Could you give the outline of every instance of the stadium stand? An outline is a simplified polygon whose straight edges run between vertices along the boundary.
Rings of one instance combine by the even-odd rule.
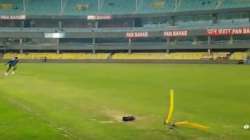
[[[246,60],[248,55],[246,52],[236,52],[234,53],[230,56],[230,60]]]
[[[115,60],[123,60],[121,59],[128,60],[133,60],[131,59],[138,60],[168,60],[166,59],[173,60],[199,60],[203,58],[208,53],[134,53],[130,54],[126,53],[116,53],[109,57],[111,55],[108,53],[99,53],[95,54],[89,53],[64,53],[60,54],[50,53],[27,53],[23,54],[11,53],[6,53],[3,58],[6,59],[10,59],[14,57],[15,56],[19,57],[21,59],[28,59],[32,60],[43,59],[46,57],[48,59],[59,59],[57,60],[63,59],[61,60],[68,59],[76,60],[83,59],[107,59],[109,58]]]
[[[72,15],[77,15],[92,14],[96,13],[98,10],[98,4],[97,0],[80,0],[82,1],[78,0],[67,0],[66,3],[64,3],[62,11],[63,11],[63,14]]]
[[[118,14],[131,13],[135,12],[136,8],[136,4],[135,2],[137,1],[133,0],[125,0],[127,1],[121,0],[106,0],[103,2],[103,6],[101,11],[105,13]]]
[[[204,10],[204,9],[208,10],[215,9],[217,6],[218,8],[218,1],[216,0],[181,0],[178,5],[177,8],[178,11],[187,11],[200,10]]]
[[[138,11],[148,13],[157,12],[161,12],[165,11],[164,12],[168,11],[169,12],[174,10],[176,5],[176,2],[174,2],[171,0],[144,0],[142,4],[141,9]]]
[[[95,0],[66,0],[61,2],[61,0],[55,0],[51,1],[43,0],[27,0],[24,2],[21,0],[0,0],[0,14],[4,15],[7,14],[12,14],[17,15],[23,13],[26,15],[78,15],[99,14],[97,13],[106,14],[121,14],[142,13],[177,12],[189,11],[206,10],[210,10],[232,8],[246,8],[250,6],[249,0],[187,0],[138,0],[140,1],[132,0],[99,0],[101,1]],[[22,4],[25,3],[25,6]]]
[[[13,15],[24,12],[23,7],[22,1],[20,0],[0,0],[0,15]]]
[[[51,1],[45,0],[0,0],[0,37],[0,52],[25,52],[25,54],[16,54],[22,59],[40,59],[45,57],[48,59],[107,59],[122,60],[126,59],[175,60],[218,60],[223,59],[236,60],[240,60],[246,57],[244,53],[233,53],[236,51],[246,51],[250,49],[249,45],[250,23],[249,11],[245,9],[250,7],[250,0],[142,0],[55,0]],[[4,55],[4,59],[10,59],[13,54],[9,53]],[[60,54],[50,53],[29,53],[32,52],[56,52]],[[98,54],[89,54],[85,52],[93,52]],[[155,53],[143,53],[151,51]],[[76,54],[71,52],[77,52]]]
[[[229,52],[216,52],[211,54],[213,60],[214,58],[214,60],[221,59],[228,59],[230,57],[231,53]]]
[[[108,53],[95,53],[97,54],[89,53],[63,53],[59,54],[53,53],[26,53],[22,54],[16,53],[6,53],[1,57],[6,60],[7,60],[11,59],[16,56],[23,60],[42,60],[46,59],[51,60],[215,60],[213,61],[220,60],[233,60],[237,61],[242,60],[247,60],[248,56],[248,52],[236,52],[232,53],[228,52],[214,52],[210,54],[206,52],[175,52],[171,53],[112,53],[114,54]]]
[[[49,1],[45,0],[29,0],[28,2],[27,0],[26,10],[26,14],[44,15],[59,15],[60,13],[61,6],[59,5],[61,5],[60,0],[53,0]]]
[[[245,7],[249,7],[250,5],[249,0],[218,0],[220,1],[224,1],[223,4],[223,8],[232,8],[236,7],[240,8]]]
[[[146,60],[201,60],[205,55],[206,57],[207,53],[130,53],[132,54],[124,53],[117,53],[112,56],[112,59],[119,60],[125,59]]]
[[[82,59],[80,60],[91,59],[106,59],[108,58],[110,54],[108,53],[100,53],[96,54],[88,53],[64,53],[60,54],[50,53],[26,53],[22,54],[12,53],[5,53],[3,59],[11,59],[15,56],[16,56],[20,59],[23,59],[38,60],[46,58],[46,59],[50,59],[65,60],[65,59],[70,60],[77,60]]]

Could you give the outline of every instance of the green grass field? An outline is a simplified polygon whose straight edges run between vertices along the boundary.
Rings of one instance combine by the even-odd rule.
[[[0,140],[7,140],[104,140],[245,140],[250,139],[250,130],[243,130],[242,127],[244,123],[250,123],[250,66],[230,65],[175,65],[153,64],[20,64],[16,75],[6,77],[0,76]],[[163,124],[163,120],[167,110],[168,93],[171,88],[175,89],[176,94],[175,101],[175,109],[174,120],[188,120],[204,124],[210,127],[208,131],[204,131],[185,128],[179,128],[172,130],[168,130]],[[124,114],[132,114],[138,118],[135,122],[127,123],[123,123],[119,121]],[[1,64],[0,69],[3,73],[5,67]]]

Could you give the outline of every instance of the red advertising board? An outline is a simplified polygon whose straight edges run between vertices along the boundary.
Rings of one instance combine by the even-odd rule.
[[[112,19],[112,16],[108,15],[91,15],[87,16],[87,19],[90,20],[108,20]]]
[[[207,29],[207,34],[210,36],[218,36],[233,35],[243,35],[250,34],[250,27],[243,27],[241,28],[231,28],[215,29]]]
[[[12,16],[8,15],[2,15],[1,17],[0,15],[0,20],[25,20],[26,19],[26,15],[10,15]]]
[[[181,31],[165,31],[163,34],[164,36],[169,37],[184,37],[188,36],[188,31],[187,30],[183,30]]]
[[[126,35],[127,38],[145,38],[149,36],[148,32],[127,32]]]

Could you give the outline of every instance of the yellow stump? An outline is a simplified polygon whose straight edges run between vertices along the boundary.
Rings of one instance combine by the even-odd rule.
[[[179,127],[177,126],[180,126],[192,128],[203,130],[208,130],[208,127],[204,125],[192,122],[186,121],[180,121],[182,122],[177,122],[176,121],[175,126]]]
[[[168,112],[167,116],[165,120],[165,124],[171,124],[172,118],[173,118],[174,106],[174,90],[172,89],[170,90],[169,105]]]

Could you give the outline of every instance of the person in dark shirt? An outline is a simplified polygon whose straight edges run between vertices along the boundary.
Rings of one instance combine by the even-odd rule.
[[[12,74],[15,74],[16,68],[17,70],[17,65],[19,61],[18,57],[14,57],[14,59],[7,62],[6,65],[8,65],[8,67],[5,73],[5,76],[8,76],[10,71],[12,70]]]

